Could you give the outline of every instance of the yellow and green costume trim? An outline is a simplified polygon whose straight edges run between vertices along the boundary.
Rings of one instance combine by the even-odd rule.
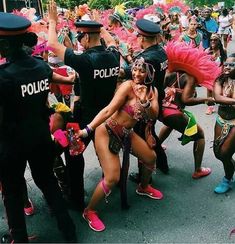
[[[235,119],[230,120],[226,120],[222,118],[218,115],[216,119],[216,123],[222,128],[220,135],[215,139],[214,144],[214,150],[215,152],[219,152],[220,148],[223,144],[231,129],[231,128],[235,126]]]
[[[192,113],[186,110],[182,110],[182,111],[188,118],[188,123],[182,136],[182,139],[181,144],[183,145],[185,145],[194,139],[191,137],[196,134],[197,134],[198,131],[197,124],[195,117]]]
[[[226,120],[222,118],[218,115],[216,119],[216,122],[222,127],[226,126],[231,127],[235,126],[235,119],[230,120]]]

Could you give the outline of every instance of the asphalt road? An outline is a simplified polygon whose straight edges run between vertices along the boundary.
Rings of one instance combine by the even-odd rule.
[[[78,241],[85,243],[235,243],[235,235],[229,238],[229,234],[232,228],[235,228],[235,190],[232,190],[225,194],[218,195],[213,192],[214,187],[218,184],[224,175],[222,164],[215,158],[212,150],[213,130],[215,122],[216,114],[210,115],[205,115],[206,105],[198,105],[187,109],[194,112],[200,125],[204,129],[206,141],[205,152],[203,162],[203,166],[212,167],[212,172],[210,176],[197,180],[193,180],[191,176],[194,168],[192,150],[192,142],[183,147],[177,139],[181,135],[174,131],[165,142],[167,146],[167,153],[170,169],[169,175],[165,175],[158,171],[153,177],[153,185],[162,191],[164,195],[163,200],[154,200],[136,195],[135,191],[136,185],[128,180],[128,200],[131,207],[129,210],[122,210],[120,206],[120,196],[118,188],[114,188],[112,193],[109,198],[109,203],[102,202],[98,209],[100,216],[106,225],[106,231],[98,233],[91,230],[83,219],[80,212],[69,210],[77,227]],[[40,192],[35,186],[32,180],[29,170],[27,170],[26,175],[28,186],[29,195],[34,203],[36,210],[35,215],[30,217],[26,217],[29,235],[37,235],[37,238],[31,242],[63,242],[63,241],[56,227],[55,219],[50,214],[46,204]],[[92,144],[90,144],[85,153],[86,162],[85,175],[85,186],[87,194],[87,199],[89,199],[95,186],[101,177],[101,172],[98,161],[95,155]],[[0,200],[0,235],[7,231],[6,219],[2,203]],[[136,159],[131,156],[131,166],[130,171],[137,171],[137,166]],[[198,96],[205,96],[207,91],[203,88],[198,88]],[[235,41],[230,43],[229,52],[235,51]],[[156,126],[157,132],[162,125],[159,121]]]

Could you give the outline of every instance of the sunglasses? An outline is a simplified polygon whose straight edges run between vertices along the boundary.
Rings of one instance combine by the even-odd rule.
[[[218,39],[214,38],[216,39],[210,39],[210,41],[218,41]]]
[[[84,37],[86,33],[82,32],[78,32],[76,36],[76,37],[79,43],[80,41],[81,43],[82,38]]]
[[[235,66],[235,62],[225,62],[224,65],[225,67],[230,66],[228,67],[234,68]]]

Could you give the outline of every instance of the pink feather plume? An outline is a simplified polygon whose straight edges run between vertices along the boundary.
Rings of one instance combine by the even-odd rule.
[[[157,14],[157,13],[156,9],[158,8],[162,9],[163,13],[165,12],[166,5],[161,4],[159,3],[160,4],[155,4],[148,7],[144,9],[140,9],[136,14],[136,18],[139,19],[143,18],[146,14]]]
[[[167,43],[165,47],[168,59],[168,69],[170,72],[179,71],[183,71],[195,77],[198,84],[207,88],[212,91],[214,82],[218,77],[221,73],[221,68],[217,66],[215,62],[211,60],[211,55],[205,52],[202,47],[197,48],[193,48],[192,46],[187,44],[183,42],[176,42],[172,41]]]

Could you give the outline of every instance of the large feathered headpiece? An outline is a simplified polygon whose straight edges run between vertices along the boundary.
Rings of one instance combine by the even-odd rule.
[[[202,47],[197,48],[193,48],[192,46],[187,44],[183,42],[174,42],[172,41],[167,43],[165,47],[168,59],[168,69],[170,72],[183,71],[195,77],[198,84],[212,90],[214,82],[218,77],[221,73],[221,68],[217,66],[215,62],[211,60],[211,55],[205,52]]]
[[[165,5],[158,3],[160,4],[155,4],[148,7],[144,9],[139,10],[136,14],[136,19],[140,19],[144,18],[144,16],[149,14],[158,15],[164,15],[165,9]]]
[[[122,24],[122,26],[126,28],[128,30],[132,30],[133,28],[132,23],[131,23],[133,19],[131,15],[127,13],[126,8],[126,3],[121,3],[123,4],[119,4],[115,6],[113,14],[110,15],[113,17]]]
[[[185,13],[189,8],[189,6],[185,5],[182,1],[176,0],[172,1],[170,3],[166,4],[166,12],[169,14],[177,13],[178,14]]]

